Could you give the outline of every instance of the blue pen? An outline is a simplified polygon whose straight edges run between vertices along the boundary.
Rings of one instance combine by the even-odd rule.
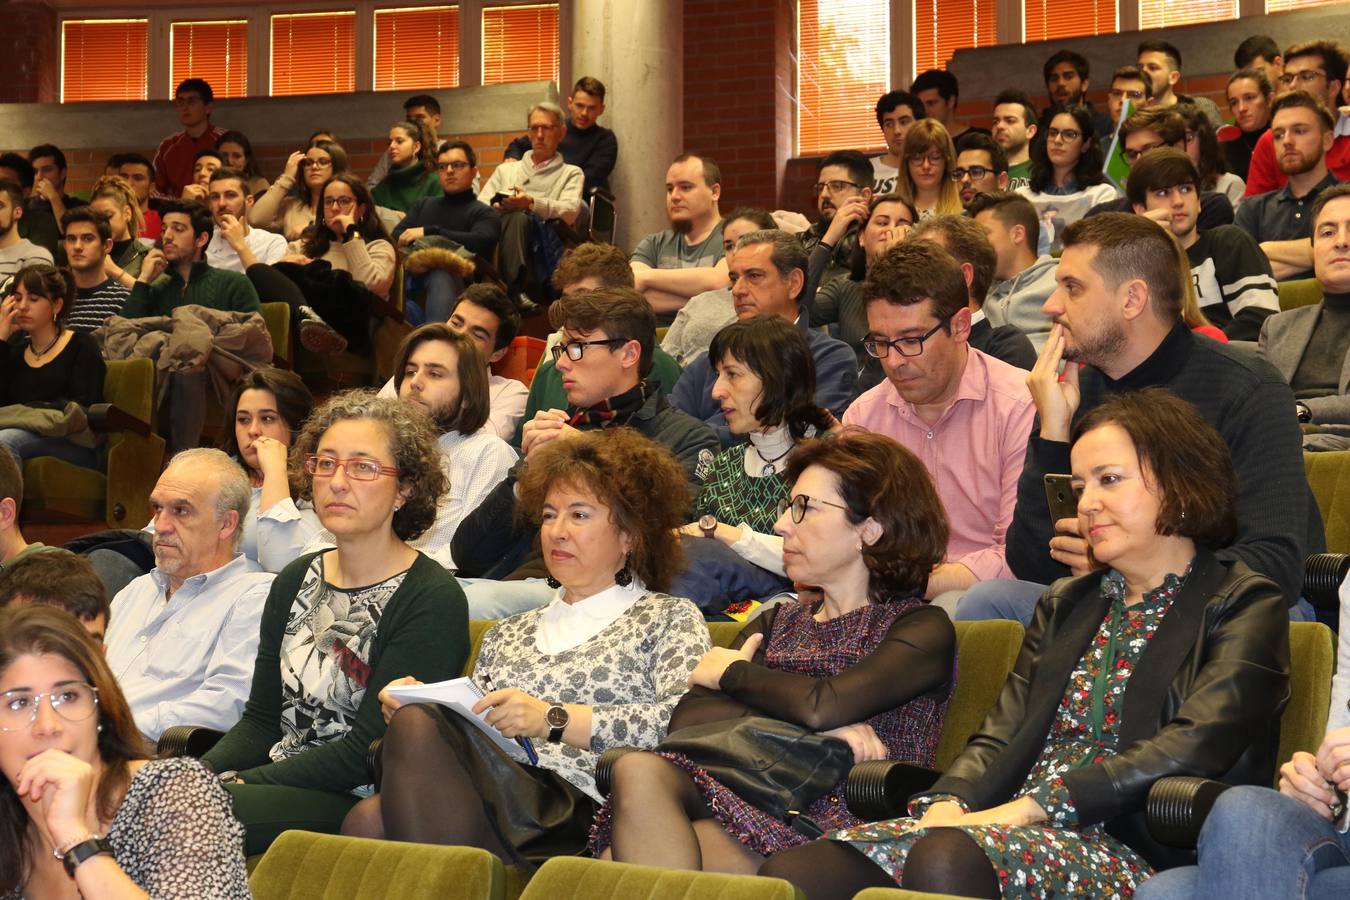
[[[538,765],[538,757],[531,740],[527,737],[516,737],[514,739],[524,750],[531,765]],[[483,684],[487,687],[489,692],[496,691],[489,674],[485,672],[482,675]]]

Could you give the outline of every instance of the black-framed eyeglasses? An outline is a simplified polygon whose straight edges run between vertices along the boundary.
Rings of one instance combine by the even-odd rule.
[[[994,171],[992,169],[981,166],[973,166],[966,168],[960,168],[954,169],[949,172],[949,176],[953,181],[960,182],[968,175],[972,181],[976,181],[981,180]]]
[[[1128,148],[1124,149],[1123,153],[1127,161],[1132,164],[1138,161],[1141,156],[1150,151],[1167,146],[1166,144],[1160,142],[1143,147],[1132,149]]]
[[[1119,100],[1126,98],[1136,102],[1144,99],[1146,93],[1142,90],[1130,90],[1116,89],[1112,88],[1107,92],[1112,99]]]
[[[564,351],[570,360],[575,361],[581,360],[587,347],[594,346],[609,346],[624,345],[629,339],[617,338],[583,341],[575,340],[557,344],[551,348],[552,358],[556,363],[560,358]]]
[[[1294,73],[1284,73],[1277,77],[1281,84],[1286,87],[1291,87],[1297,82],[1306,85],[1310,85],[1318,79],[1328,77],[1328,73],[1324,70],[1318,69],[1309,69]]]
[[[366,457],[352,457],[344,460],[328,455],[306,455],[304,467],[307,473],[317,478],[332,478],[340,467],[349,479],[360,481],[374,481],[385,475],[396,477],[400,475],[400,470],[392,466],[387,466],[377,460]]]
[[[842,180],[830,180],[828,181],[818,182],[813,185],[813,190],[816,195],[820,194],[822,190],[827,189],[832,193],[839,193],[850,187],[857,188],[861,186],[853,182]]]
[[[844,505],[798,493],[789,500],[781,502],[779,506],[779,515],[791,510],[791,518],[794,523],[800,524],[803,520],[810,504],[815,503],[833,507],[847,511],[848,507]]]
[[[942,319],[923,335],[918,337],[907,337],[888,341],[870,337],[864,339],[862,343],[864,348],[868,355],[878,359],[883,359],[887,357],[892,347],[903,357],[916,357],[922,354],[925,342],[934,335],[948,323],[951,315]]]
[[[1083,135],[1080,130],[1071,128],[1065,129],[1060,129],[1052,127],[1047,129],[1047,140],[1061,139],[1066,142],[1073,142],[1078,140]]]
[[[466,161],[460,160],[454,160],[447,162],[439,162],[435,165],[438,171],[445,171],[449,170],[458,171],[462,171],[470,168],[470,164]]]
[[[83,721],[93,715],[98,705],[98,689],[88,684],[80,682],[69,682],[48,693],[42,693],[26,690],[13,690],[0,694],[0,732],[12,732],[28,730],[35,721],[42,698],[46,697],[53,710],[65,720],[71,722]]]
[[[356,203],[356,198],[349,196],[336,196],[332,197],[325,197],[322,205],[326,208],[335,208],[343,210],[348,210],[353,208]]]

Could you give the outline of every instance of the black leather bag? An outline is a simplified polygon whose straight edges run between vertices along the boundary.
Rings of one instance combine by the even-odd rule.
[[[853,763],[852,750],[844,740],[827,737],[794,724],[767,717],[747,717],[688,726],[670,734],[656,749],[683,755],[745,801],[811,837],[818,837],[823,831],[801,812],[845,778]]]

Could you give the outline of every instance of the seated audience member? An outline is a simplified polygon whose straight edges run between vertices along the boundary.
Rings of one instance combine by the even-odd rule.
[[[819,602],[781,604],[752,621],[731,648],[709,649],[688,679],[691,688],[672,713],[670,730],[751,716],[778,719],[847,741],[855,762],[889,758],[932,766],[954,680],[955,630],[945,615],[924,602],[924,586],[946,543],[946,515],[918,460],[885,436],[855,435],[802,446],[787,468],[794,498],[774,527],[783,537],[783,564],[790,578],[822,589]],[[615,763],[610,803],[600,811],[592,842],[594,853],[609,845],[614,860],[665,867],[753,874],[766,858],[811,840],[805,833],[748,803],[683,753],[660,752],[626,754]],[[843,802],[843,781],[800,812],[823,830],[861,825]]]
[[[53,256],[50,251],[31,242],[20,235],[20,223],[25,212],[25,201],[23,189],[16,182],[0,179],[0,293],[6,292],[8,284],[16,272],[28,266],[39,263],[52,264]]]
[[[320,140],[304,150],[293,152],[287,160],[283,173],[255,202],[248,215],[250,225],[282,233],[288,242],[298,240],[303,232],[324,216],[321,203],[323,187],[332,179],[349,171],[347,155],[340,145],[332,141]]]
[[[1246,198],[1235,219],[1235,224],[1253,237],[1270,261],[1276,278],[1281,280],[1311,277],[1312,258],[1310,241],[1312,217],[1305,212],[1323,190],[1339,182],[1328,169],[1326,154],[1335,139],[1333,117],[1326,107],[1308,91],[1296,90],[1279,96],[1272,106],[1271,134],[1280,149],[1279,167],[1288,177],[1286,184],[1277,190]]]
[[[24,490],[21,461],[0,446],[0,580],[10,565],[31,554],[53,549],[40,542],[28,542],[22,533],[19,523]]]
[[[566,440],[587,431],[626,425],[669,449],[678,460],[690,485],[697,486],[700,461],[718,450],[717,437],[706,424],[669,404],[650,379],[656,326],[649,304],[632,288],[609,288],[566,295],[550,307],[550,322],[562,330],[562,340],[551,349],[567,397],[566,409],[541,409],[523,426],[521,445],[526,471],[533,456],[554,440]],[[494,618],[547,604],[550,596],[543,582],[542,560],[533,548],[537,530],[514,518],[520,465],[462,523],[451,546],[459,576],[510,579],[504,583],[486,582],[470,585],[467,590],[474,618]]]
[[[1008,166],[1007,190],[1016,190],[1029,184],[1030,168],[1030,144],[1038,132],[1035,107],[1025,93],[1017,90],[1005,90],[995,98],[992,138],[1003,153]]]
[[[244,273],[252,266],[259,264],[269,265],[280,260],[287,252],[287,241],[281,234],[249,226],[248,214],[254,204],[253,196],[249,192],[246,177],[242,171],[230,168],[219,168],[210,173],[206,198],[215,226],[205,256],[208,264],[214,268]]]
[[[91,332],[100,327],[112,316],[120,315],[130,293],[129,288],[108,272],[108,260],[114,246],[110,221],[107,215],[89,205],[72,207],[62,218],[65,252],[75,287],[75,297],[65,317],[65,326],[73,331]]]
[[[1244,179],[1244,193],[1254,148],[1268,129],[1270,122],[1270,108],[1275,98],[1274,89],[1265,72],[1258,68],[1244,68],[1237,71],[1230,79],[1226,89],[1228,104],[1239,130],[1238,135],[1221,144],[1228,170]]]
[[[421,123],[403,121],[389,127],[387,156],[391,164],[386,174],[371,191],[374,200],[381,207],[403,213],[410,209],[422,198],[444,196],[444,190],[436,172],[436,142]]]
[[[8,450],[19,462],[48,455],[84,467],[97,468],[99,459],[94,436],[68,406],[73,403],[84,409],[102,401],[105,367],[99,346],[89,334],[65,328],[64,319],[75,298],[75,285],[69,271],[41,263],[22,268],[14,277],[10,293],[0,303],[0,341],[4,341],[0,365],[0,408],[7,408],[0,420],[0,447]]]
[[[145,258],[152,244],[137,237],[144,231],[145,219],[134,190],[129,182],[118,174],[101,177],[91,190],[89,206],[92,210],[105,216],[109,222],[112,248],[105,256],[105,265],[108,275],[130,290],[141,270]]]
[[[723,250],[723,220],[717,206],[721,191],[721,173],[716,163],[709,158],[684,153],[675,159],[667,170],[665,187],[667,216],[671,227],[643,238],[632,253],[631,262],[637,290],[646,297],[660,321],[667,321],[695,295],[726,287],[727,270]]]
[[[1113,132],[1121,120],[1127,100],[1129,103],[1130,113],[1136,112],[1150,104],[1153,98],[1152,80],[1135,66],[1125,66],[1115,70],[1108,95],[1108,104]],[[1109,144],[1109,134],[1106,140]]]
[[[1221,113],[1214,102],[1204,97],[1193,97],[1178,93],[1175,89],[1183,77],[1181,72],[1182,62],[1181,52],[1173,45],[1163,40],[1144,40],[1137,47],[1137,67],[1151,79],[1154,97],[1151,105],[1163,108],[1173,107],[1182,104],[1191,104],[1201,109],[1216,129],[1225,124]]]
[[[1044,593],[1011,676],[981,730],[929,790],[911,799],[909,817],[846,828],[770,862],[760,873],[787,878],[814,898],[850,897],[864,887],[900,885],[908,890],[988,898],[1127,895],[1155,869],[1175,865],[1188,855],[1153,839],[1144,822],[1147,791],[1159,776],[1206,775],[1237,784],[1269,783],[1278,746],[1278,717],[1288,698],[1287,618],[1278,587],[1240,562],[1218,561],[1213,551],[1230,543],[1236,530],[1235,475],[1225,440],[1191,406],[1163,389],[1116,394],[1075,425],[1071,458],[1072,479],[1080,494],[1077,511],[1101,567],[1058,582]]]
[[[665,737],[667,722],[709,640],[701,615],[691,602],[665,594],[681,559],[675,529],[689,508],[680,468],[668,450],[624,428],[552,443],[533,458],[520,483],[521,513],[538,524],[552,587],[548,606],[509,617],[486,632],[472,678],[489,692],[476,707],[503,736],[531,742],[530,760],[506,752],[458,715],[430,703],[405,706],[383,691],[381,699],[389,730],[381,751],[384,775],[379,799],[363,801],[344,824],[344,832],[374,834],[396,840],[482,847],[517,865],[535,865],[541,855],[581,853],[586,844],[594,809],[600,800],[593,775],[599,753],[618,746],[652,747]],[[415,677],[394,684],[416,684]]]
[[[222,157],[215,148],[200,150],[193,164],[192,173],[192,181],[182,189],[181,199],[204,203],[208,203],[209,185],[212,174],[224,166]]]
[[[137,236],[153,242],[160,237],[161,222],[159,210],[161,199],[152,196],[155,180],[155,169],[150,160],[138,154],[122,154],[117,173],[131,185],[137,198],[142,217],[142,228]]]
[[[956,110],[959,100],[959,84],[955,75],[945,70],[929,69],[918,74],[910,86],[910,90],[923,104],[926,117],[941,125],[953,141],[968,131],[982,131],[988,133],[986,129],[973,127],[957,121]]]
[[[1266,35],[1252,35],[1242,41],[1234,51],[1234,70],[1253,68],[1264,73],[1272,85],[1277,83],[1284,66],[1284,57],[1274,39]]]
[[[964,589],[978,581],[1012,576],[1005,559],[1004,537],[1014,512],[1018,484],[1035,409],[1026,386],[1026,371],[984,353],[970,344],[971,314],[962,264],[944,248],[971,242],[967,238],[922,225],[929,240],[914,238],[886,252],[871,268],[862,288],[870,327],[864,345],[879,361],[887,379],[854,401],[843,416],[843,424],[886,435],[916,455],[928,471],[951,524],[944,553],[927,578],[926,598]],[[945,217],[928,221],[941,225],[952,219],[980,228],[967,220]]]
[[[1209,321],[1219,326],[1229,339],[1251,341],[1259,335],[1264,318],[1279,311],[1278,289],[1268,261],[1246,232],[1229,224],[1202,231],[1197,228],[1200,206],[1200,175],[1194,163],[1183,152],[1166,147],[1147,152],[1131,169],[1126,192],[1135,212],[1152,220],[1171,232],[1186,252],[1199,309]]]
[[[855,395],[856,357],[847,344],[809,327],[809,312],[799,305],[806,280],[807,255],[795,236],[779,230],[766,230],[749,233],[738,242],[731,264],[730,275],[736,316],[742,320],[758,315],[777,315],[798,325],[804,332],[814,360],[817,374],[817,403],[839,417]],[[717,373],[697,356],[685,370],[671,394],[672,404],[711,426],[725,447],[735,442],[719,404],[710,393]]]
[[[1055,106],[1045,113],[1045,139],[1032,142],[1029,185],[1018,192],[1027,197],[1036,207],[1041,223],[1037,253],[1041,255],[1053,254],[1061,248],[1064,230],[1087,214],[1094,205],[1116,198],[1118,192],[1104,177],[1102,151],[1094,135],[1091,111],[1081,106]]]
[[[993,326],[983,312],[984,299],[993,280],[997,264],[997,256],[986,230],[968,217],[947,215],[924,220],[911,232],[910,239],[932,241],[952,255],[960,269],[967,288],[967,303],[972,315],[968,342],[970,347],[1027,372],[1034,366],[1037,356],[1029,339],[1012,325]]]
[[[1056,288],[1055,273],[1058,261],[1050,255],[1037,255],[1040,223],[1034,205],[1024,195],[1009,192],[976,195],[968,211],[975,222],[984,227],[997,256],[994,276],[982,308],[990,324],[996,327],[1011,325],[1028,337],[1038,354],[1045,343],[1053,323],[1043,310],[1044,303]]]
[[[956,165],[948,174],[957,185],[962,206],[968,211],[973,200],[977,194],[1004,190],[1008,188],[1009,181],[1007,160],[1002,150],[990,136],[981,133],[965,134],[956,145]]]
[[[585,76],[577,80],[567,101],[567,107],[570,117],[566,123],[566,132],[558,146],[558,151],[566,163],[581,169],[584,177],[583,196],[588,196],[593,188],[606,188],[618,156],[618,141],[613,131],[597,124],[597,120],[605,111],[606,86],[596,78]],[[505,159],[522,159],[533,147],[531,136],[527,134],[513,140],[504,151]]]
[[[34,168],[25,158],[16,153],[0,154],[0,182],[11,182],[19,186],[24,210],[23,217],[17,220],[18,235],[55,257],[59,248],[61,239],[58,222],[53,216],[49,206],[36,206],[31,202],[36,177]]]
[[[864,211],[872,196],[870,171],[872,166],[865,156],[855,150],[834,151],[822,159],[817,171],[817,178],[813,189],[820,218],[799,236],[808,253],[823,242],[831,254],[831,263],[822,278],[827,279],[849,271],[858,239],[858,229],[863,216],[855,215],[842,232],[831,227],[838,212],[850,204],[858,211]],[[827,231],[833,235],[833,240],[826,240]]]
[[[198,448],[174,455],[150,494],[155,567],[126,586],[112,600],[112,618],[107,634],[107,658],[125,693],[140,730],[152,743],[171,725],[197,725],[226,730],[238,722],[249,688],[263,604],[274,576],[238,550],[250,504],[249,481],[243,470],[220,450]]]
[[[1331,40],[1313,40],[1292,45],[1285,50],[1283,68],[1270,83],[1279,94],[1295,91],[1307,92],[1331,111],[1348,102],[1342,96],[1347,80],[1347,67],[1350,57],[1342,46]],[[1249,197],[1278,190],[1284,187],[1293,173],[1285,170],[1285,152],[1271,131],[1266,131],[1256,142],[1252,150],[1246,184],[1246,193]],[[1339,180],[1350,180],[1350,135],[1338,134],[1325,151],[1327,168]]]
[[[1186,124],[1184,150],[1196,166],[1200,177],[1199,185],[1202,191],[1213,191],[1226,197],[1235,210],[1242,202],[1245,186],[1242,178],[1228,171],[1226,163],[1220,152],[1215,129],[1203,111],[1191,104],[1179,104],[1176,109]]]
[[[1048,99],[1047,109],[1060,105],[1082,105],[1091,112],[1094,125],[1093,135],[1099,144],[1110,143],[1113,122],[1107,115],[1096,110],[1087,98],[1090,82],[1090,63],[1084,56],[1072,50],[1062,49],[1052,54],[1043,64],[1043,77]]]
[[[312,413],[290,456],[296,476],[304,478],[302,492],[336,540],[336,548],[298,557],[276,577],[263,609],[253,680],[242,718],[204,758],[232,794],[235,816],[246,825],[246,853],[262,853],[281,831],[290,828],[333,833],[356,800],[370,793],[365,762],[368,745],[385,733],[377,694],[396,677],[407,674],[430,683],[458,676],[469,651],[467,617],[463,594],[443,568],[406,544],[432,523],[439,497],[447,488],[431,421],[402,402],[377,398],[371,391],[353,391],[333,397]]]
[[[186,186],[194,183],[194,167],[200,150],[215,150],[224,131],[211,122],[214,98],[211,86],[202,78],[189,78],[180,83],[175,90],[174,101],[183,130],[170,135],[161,141],[152,164],[155,191],[163,198],[179,198]]]
[[[557,150],[566,130],[565,118],[561,108],[544,100],[533,105],[526,116],[532,147],[529,157],[501,162],[478,194],[479,201],[490,205],[502,215],[501,236],[498,248],[499,274],[508,286],[508,295],[517,302],[523,314],[535,311],[536,303],[525,294],[528,286],[546,284],[561,253],[561,241],[548,225],[554,221],[569,227],[576,223],[583,209],[583,171],[565,162]],[[544,227],[555,240],[547,242],[545,258],[537,258],[531,248],[534,241],[545,241]]]
[[[66,211],[85,204],[83,200],[66,194],[68,170],[67,158],[60,148],[52,144],[41,144],[28,151],[28,160],[35,172],[33,192],[28,204],[31,210],[44,210],[56,222],[60,222]]]
[[[453,242],[471,253],[491,260],[496,250],[501,228],[501,218],[498,212],[477,199],[472,188],[477,175],[477,157],[472,147],[464,141],[456,140],[442,144],[437,156],[436,169],[444,195],[423,198],[415,202],[390,235],[405,252],[420,253],[411,249],[416,242],[425,237],[441,238]],[[412,284],[425,290],[425,314],[427,322],[445,322],[464,288],[463,276],[443,262],[441,250],[430,250],[425,263],[408,262],[409,268],[422,271],[412,278]]]
[[[429,145],[433,150],[433,157],[442,144],[439,134],[441,122],[441,108],[439,102],[432,95],[420,94],[405,99],[403,106],[405,121],[418,125],[429,139]],[[387,145],[366,183],[372,191],[388,175],[390,167],[390,153]],[[313,146],[316,140],[327,140],[337,142],[336,138],[331,132],[319,131],[310,136],[309,146]]]
[[[66,894],[87,897],[212,897],[242,900],[251,896],[241,844],[241,828],[231,815],[228,800],[212,773],[194,758],[150,760],[125,698],[99,647],[72,616],[58,609],[33,605],[0,611],[0,742],[5,778],[0,787],[0,827],[7,836],[6,852],[0,864],[0,895],[36,897]]]
[[[686,366],[698,355],[707,351],[714,335],[726,325],[736,321],[734,302],[729,286],[695,295],[677,313],[659,347],[681,366]],[[722,223],[724,257],[729,259],[738,240],[750,232],[778,227],[767,211],[753,207],[740,207],[728,214]]]
[[[956,164],[955,148],[951,138],[937,118],[930,117],[914,125],[907,131],[904,146],[905,166],[897,180],[896,193],[913,204],[921,217],[961,212],[960,193],[956,182],[949,177]]]
[[[1340,184],[1321,192],[1311,211],[1314,272],[1324,294],[1321,303],[1277,313],[1264,320],[1260,334],[1260,351],[1292,386],[1300,424],[1304,424],[1304,448],[1313,450],[1350,449],[1350,357],[1346,356],[1350,346],[1350,185]]]
[[[43,605],[62,609],[77,619],[91,638],[102,647],[110,615],[109,601],[102,581],[88,559],[61,548],[46,548],[46,552],[30,554],[0,569],[0,608],[28,605]]]
[[[1056,276],[1060,286],[1044,306],[1056,323],[1028,382],[1038,412],[1019,483],[1017,507],[1007,537],[1007,560],[1018,578],[1039,583],[1031,586],[1008,581],[978,585],[962,599],[956,618],[1016,618],[1029,622],[1042,586],[1070,571],[1089,568],[1088,540],[1078,535],[1082,523],[1071,518],[1053,522],[1047,504],[1044,475],[1069,472],[1068,443],[1072,425],[1116,392],[1160,385],[1191,403],[1223,436],[1238,470],[1238,529],[1233,540],[1215,552],[1222,562],[1240,561],[1275,581],[1292,607],[1302,589],[1304,557],[1325,546],[1320,514],[1307,488],[1292,391],[1272,366],[1254,356],[1193,333],[1180,317],[1187,277],[1176,240],[1152,223],[1136,215],[1107,213],[1070,226]],[[1057,374],[1063,360],[1072,362],[1061,383]]]
[[[923,102],[909,92],[896,90],[883,95],[877,102],[875,112],[887,148],[886,152],[871,159],[873,174],[872,189],[875,196],[894,192],[903,158],[903,145],[906,132],[917,121],[925,117]]]
[[[249,195],[256,196],[264,192],[269,186],[268,180],[262,175],[250,141],[242,131],[230,130],[221,135],[216,148],[220,155],[223,167],[237,170],[243,173],[246,183],[246,190]]]

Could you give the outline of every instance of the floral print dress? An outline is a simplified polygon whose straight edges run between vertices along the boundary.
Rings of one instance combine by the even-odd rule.
[[[1069,680],[1043,750],[1015,799],[1031,795],[1048,814],[1048,823],[1030,826],[985,825],[961,827],[985,852],[997,876],[1004,898],[1081,897],[1105,900],[1132,897],[1135,887],[1153,873],[1150,867],[1134,850],[1105,832],[1102,824],[1080,827],[1062,776],[1072,769],[1095,764],[1115,753],[1126,685],[1143,652],[1174,602],[1189,570],[1180,577],[1170,573],[1159,588],[1146,594],[1141,603],[1126,607],[1124,577],[1112,569],[1102,580],[1102,595],[1111,601],[1111,612],[1102,623]],[[941,801],[962,802],[951,795],[926,795],[911,802],[910,817],[866,824],[830,833],[826,838],[848,842],[900,882],[909,849],[928,829],[908,830],[930,805]],[[1092,714],[1099,702],[1101,715]]]

